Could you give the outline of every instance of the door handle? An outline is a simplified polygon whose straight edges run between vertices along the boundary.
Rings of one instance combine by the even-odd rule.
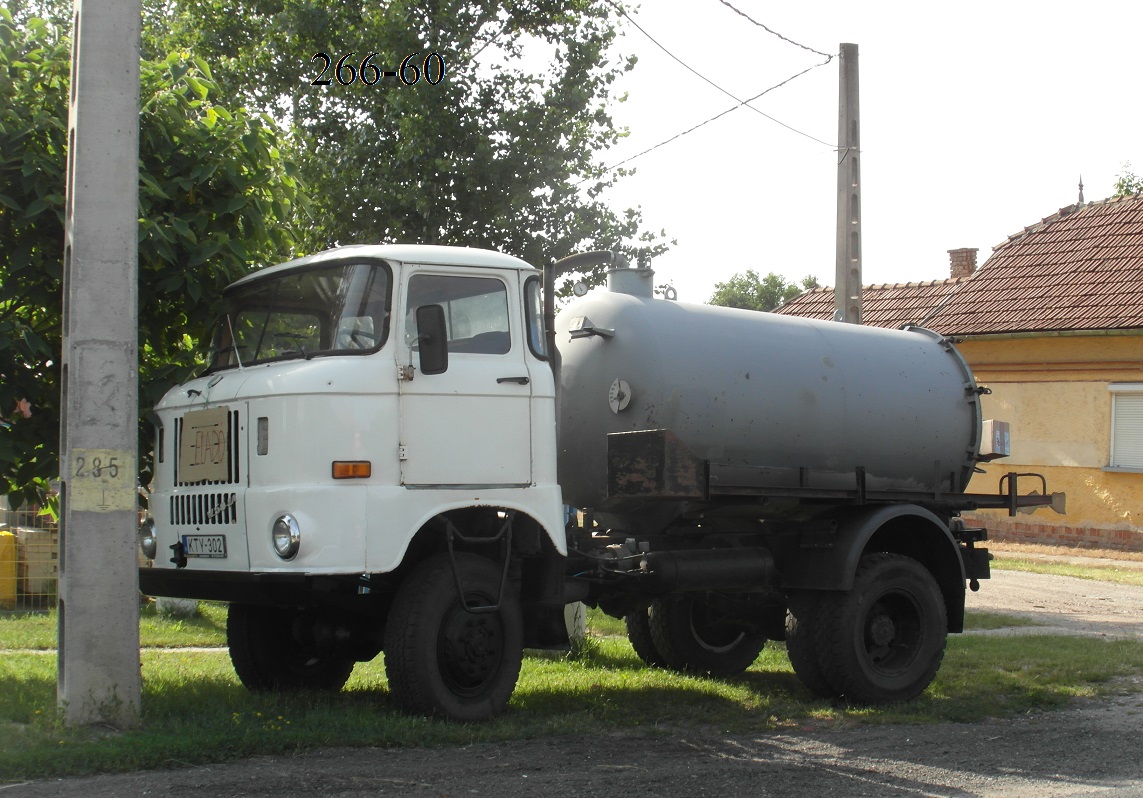
[[[510,383],[516,383],[522,385],[527,385],[530,381],[528,376],[520,376],[516,377],[505,377],[497,378],[497,384]]]

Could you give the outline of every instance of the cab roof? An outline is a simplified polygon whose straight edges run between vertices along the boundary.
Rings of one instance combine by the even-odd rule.
[[[336,247],[252,272],[231,284],[231,288],[281,272],[289,271],[323,263],[349,259],[381,259],[410,263],[434,265],[450,265],[538,271],[535,267],[516,257],[491,250],[467,247],[411,244],[386,244],[382,245],[348,245]]]

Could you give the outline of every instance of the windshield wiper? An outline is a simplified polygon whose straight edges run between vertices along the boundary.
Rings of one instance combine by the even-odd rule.
[[[296,333],[276,333],[274,336],[275,341],[284,338],[292,341],[296,348],[282,353],[280,357],[289,357],[299,355],[305,360],[309,360],[311,356],[303,346],[304,336]]]

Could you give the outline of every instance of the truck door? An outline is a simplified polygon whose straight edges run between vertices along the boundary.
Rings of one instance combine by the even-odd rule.
[[[448,486],[497,487],[530,485],[532,478],[532,463],[530,421],[531,377],[527,365],[516,273],[472,270],[463,275],[415,271],[408,277],[404,293],[404,342],[397,350],[403,377],[400,383],[401,462],[402,484],[413,486]],[[427,305],[440,305],[444,311],[448,335],[448,367],[443,373],[426,375],[419,370],[416,308]]]

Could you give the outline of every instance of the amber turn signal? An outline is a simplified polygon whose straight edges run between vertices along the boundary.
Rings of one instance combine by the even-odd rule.
[[[371,461],[334,461],[332,464],[332,475],[334,479],[370,478],[371,474]]]

